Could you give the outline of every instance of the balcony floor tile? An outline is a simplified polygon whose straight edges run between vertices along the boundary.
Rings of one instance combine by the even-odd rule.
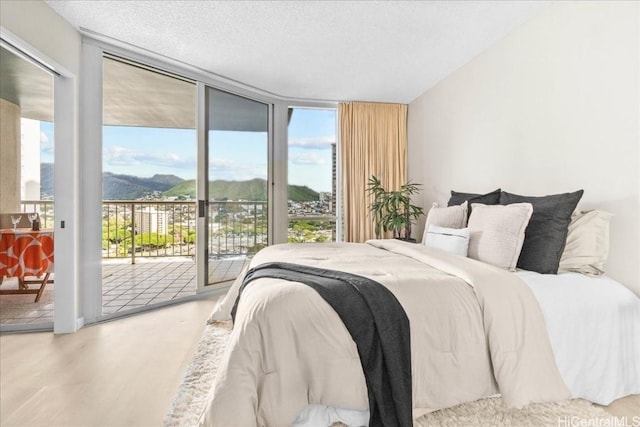
[[[174,257],[170,258],[137,258],[133,265],[121,259],[115,260],[104,260],[102,264],[103,290],[103,314],[111,314],[190,296],[196,294],[196,265],[192,257]],[[51,283],[45,290],[39,303],[34,303],[34,295],[0,295],[0,324],[7,325],[53,322],[53,287]],[[250,262],[250,258],[235,258],[229,259],[210,260],[209,264],[210,274],[209,283],[218,283],[233,280],[246,265]],[[17,279],[5,278],[1,288],[6,289],[17,286]]]

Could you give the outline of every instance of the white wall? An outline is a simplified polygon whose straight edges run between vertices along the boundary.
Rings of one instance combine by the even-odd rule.
[[[14,0],[2,0],[0,4],[0,21],[1,25],[75,75],[79,75],[80,65],[80,46],[81,40],[80,35],[70,24],[57,14],[41,0],[24,0],[20,1]]]
[[[640,295],[639,250],[640,196],[640,120],[639,116],[640,92],[640,4],[636,2],[559,2],[551,5],[531,20],[412,102],[408,108],[409,178],[425,185],[420,203],[429,207],[433,201],[446,203],[450,190],[470,192],[487,192],[499,187],[510,192],[527,195],[541,195],[568,192],[582,188],[586,191],[578,208],[598,208],[615,214],[611,226],[611,249],[607,269],[610,275]]]
[[[55,172],[55,243],[56,249],[54,319],[54,333],[74,332],[80,323],[78,318],[79,308],[79,264],[78,260],[79,188],[79,137],[79,121],[78,117],[80,61],[81,55],[81,38],[78,32],[43,2],[39,0],[9,1],[1,0],[0,5],[0,24],[2,28],[2,36],[22,49],[53,66],[61,75],[54,78]],[[65,228],[61,228],[60,222],[65,221]]]

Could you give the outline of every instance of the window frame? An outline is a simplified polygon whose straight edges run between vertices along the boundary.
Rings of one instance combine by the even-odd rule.
[[[82,184],[80,189],[82,218],[82,230],[80,234],[81,270],[81,283],[84,283],[81,311],[87,324],[106,319],[102,312],[101,248],[102,168],[102,90],[103,81],[102,60],[106,53],[194,81],[198,87],[196,118],[198,139],[205,133],[202,107],[204,99],[201,95],[207,86],[271,105],[270,127],[272,131],[268,157],[269,206],[269,244],[286,243],[288,234],[288,129],[287,108],[338,109],[338,101],[304,100],[284,97],[222,77],[187,64],[102,36],[82,34],[82,65],[81,132],[82,141],[91,141],[81,145],[80,152],[81,165],[80,180]],[[337,171],[336,230],[336,240],[341,240],[342,233],[341,208],[341,190],[342,184],[340,162],[338,114],[336,114]],[[224,287],[209,292],[221,292]]]

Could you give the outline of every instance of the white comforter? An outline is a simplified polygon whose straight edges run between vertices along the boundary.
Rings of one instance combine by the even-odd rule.
[[[565,273],[556,275],[542,274],[520,270],[517,274],[530,287],[539,302],[544,315],[551,343],[559,370],[573,397],[586,399],[599,404],[606,405],[623,396],[640,393],[640,299],[628,289],[608,277],[595,278],[575,273]]]
[[[558,373],[540,309],[529,289],[513,274],[482,263],[422,246],[392,241],[373,241],[367,244],[279,245],[270,247],[255,255],[252,266],[271,261],[284,261],[344,271],[369,277],[390,289],[403,306],[411,324],[411,340],[414,408],[441,408],[477,399],[501,392],[506,402],[517,407],[533,401],[562,400],[569,397],[569,392]],[[215,383],[210,399],[200,424],[223,426],[288,425],[310,403],[363,410],[368,407],[366,387],[355,345],[335,312],[314,290],[301,284],[270,279],[258,279],[243,292],[228,350]],[[228,320],[239,286],[238,280],[212,316],[212,320]]]

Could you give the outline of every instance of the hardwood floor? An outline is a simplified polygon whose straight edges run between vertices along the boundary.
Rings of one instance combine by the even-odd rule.
[[[615,417],[627,417],[626,423],[630,426],[640,426],[640,394],[624,397],[613,402],[608,406],[603,406],[604,409]]]
[[[54,335],[50,333],[13,334],[0,336],[0,426],[160,426],[186,367],[193,355],[208,316],[218,296],[207,298],[88,327],[69,335]],[[618,417],[640,416],[640,394],[617,400],[605,410]]]
[[[186,367],[190,361],[217,296],[215,296],[88,327],[69,335],[55,335],[51,333],[12,334],[0,336],[0,426],[160,426]]]

